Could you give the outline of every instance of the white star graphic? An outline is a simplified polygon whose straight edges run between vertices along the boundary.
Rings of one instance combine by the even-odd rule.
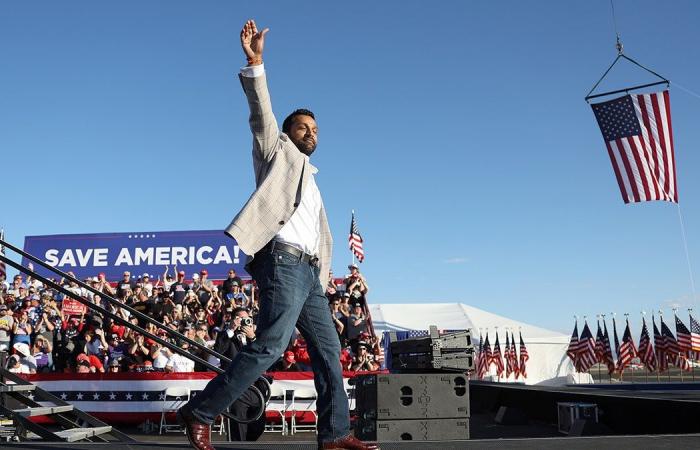
[[[154,234],[152,234],[151,237],[154,238],[157,236]]]
[[[26,396],[30,399],[33,400],[34,398],[33,392],[32,394],[31,392]]]
[[[140,238],[143,238],[145,236],[142,234],[141,233]]]
[[[110,400],[115,400],[116,398],[116,393],[115,395],[112,391],[112,393],[110,393],[109,398],[110,396]]]
[[[93,399],[95,400],[99,400],[99,396],[100,397],[98,393],[97,392],[93,394]]]
[[[143,401],[144,400],[148,400],[148,394],[144,392],[142,396]]]
[[[82,393],[78,393],[77,396],[77,400],[82,400],[83,396],[83,394]]]
[[[132,394],[131,393],[127,393],[126,398],[127,400],[131,400],[132,396]]]
[[[146,238],[149,238],[151,236],[148,234],[146,234]]]
[[[159,396],[159,400],[165,400],[165,394],[163,393],[162,392]]]
[[[63,394],[62,392],[60,396],[62,400],[66,400],[68,396],[67,395],[65,392]]]

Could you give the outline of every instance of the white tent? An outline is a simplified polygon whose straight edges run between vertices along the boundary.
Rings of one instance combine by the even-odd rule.
[[[497,315],[460,303],[433,303],[427,302],[420,304],[378,304],[370,305],[370,311],[375,330],[379,336],[383,331],[417,330],[425,330],[431,325],[436,325],[438,329],[453,330],[471,329],[475,346],[478,346],[479,329],[488,330],[490,343],[494,343],[497,329],[502,352],[504,347],[506,329],[513,331],[518,341],[518,332],[521,331],[529,356],[526,379],[519,378],[517,381],[529,384],[560,384],[576,382],[573,365],[565,353],[571,336],[524,323],[505,317]],[[498,381],[515,381],[513,375],[507,380],[503,377]],[[491,372],[495,381],[495,367],[491,366]]]

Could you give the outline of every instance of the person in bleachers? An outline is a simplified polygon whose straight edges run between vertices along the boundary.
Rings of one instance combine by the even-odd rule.
[[[285,351],[284,355],[271,367],[270,371],[274,371],[295,372],[300,370],[296,363],[295,357],[293,351]]]
[[[374,361],[374,357],[370,352],[371,346],[368,342],[360,341],[357,345],[357,355],[353,358],[352,371],[375,371],[380,367]]]

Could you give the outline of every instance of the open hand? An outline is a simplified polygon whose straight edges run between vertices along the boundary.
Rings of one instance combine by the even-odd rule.
[[[260,32],[258,30],[254,20],[250,19],[245,23],[240,33],[241,45],[246,56],[249,65],[257,65],[262,63],[262,59],[265,35],[270,29],[266,28]]]

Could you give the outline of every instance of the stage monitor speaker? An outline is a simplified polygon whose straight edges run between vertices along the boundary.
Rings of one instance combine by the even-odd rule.
[[[528,423],[528,420],[524,413],[520,409],[512,407],[501,406],[498,411],[494,420],[497,423],[503,425],[524,425]]]
[[[430,441],[463,440],[469,439],[469,418],[454,418],[450,419],[430,419],[424,420],[420,419],[408,420],[384,420],[380,421],[359,419],[355,422],[355,435],[359,440],[380,441]]]
[[[460,374],[446,374],[384,374],[362,375],[357,376],[350,381],[355,385],[356,411],[358,416],[368,420],[463,418],[469,417],[469,388],[467,376]]]

